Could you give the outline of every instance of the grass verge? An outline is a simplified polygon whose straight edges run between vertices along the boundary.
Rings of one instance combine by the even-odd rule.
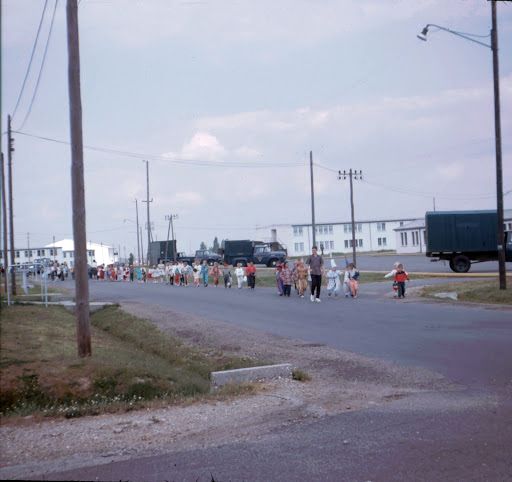
[[[507,285],[510,287],[506,290],[500,290],[498,280],[494,279],[473,281],[473,280],[460,283],[448,283],[440,285],[423,287],[419,295],[426,297],[434,297],[436,293],[447,292],[456,292],[458,296],[459,301],[479,303],[497,304],[512,305],[512,291],[509,284],[512,283],[512,277],[507,277]]]
[[[211,371],[257,365],[253,359],[228,357],[219,352],[202,353],[182,345],[180,341],[161,332],[150,322],[126,314],[117,307],[109,307],[91,315],[93,357],[79,358],[77,354],[74,316],[62,307],[14,306],[2,309],[0,328],[0,416],[33,414],[72,417],[139,408],[159,402],[169,403],[205,396],[210,390],[209,375]]]

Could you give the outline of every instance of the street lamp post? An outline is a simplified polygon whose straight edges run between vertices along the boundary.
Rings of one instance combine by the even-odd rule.
[[[502,152],[501,143],[501,127],[500,104],[499,78],[498,40],[497,29],[496,6],[496,0],[491,0],[491,7],[492,18],[491,41],[490,45],[475,39],[471,34],[458,32],[435,24],[427,24],[422,31],[417,37],[421,40],[426,41],[430,26],[460,37],[480,45],[491,49],[493,62],[494,100],[495,126],[496,177],[497,211],[497,244],[499,271],[499,284],[501,290],[506,290],[506,263],[504,224],[503,187]]]

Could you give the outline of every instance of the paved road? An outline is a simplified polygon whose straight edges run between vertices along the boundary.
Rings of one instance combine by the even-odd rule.
[[[290,427],[268,435],[259,440],[92,467],[59,474],[52,474],[52,478],[158,480],[210,480],[210,472],[220,480],[512,480],[512,332],[512,311],[408,300],[402,301],[388,298],[389,283],[376,283],[362,286],[362,292],[358,300],[325,298],[318,304],[294,297],[287,299],[279,298],[271,288],[261,288],[254,291],[218,288],[171,287],[165,285],[91,282],[91,292],[93,299],[118,301],[129,300],[170,307],[174,310],[313,342],[407,365],[432,369],[465,386],[466,390],[417,395],[369,410],[330,417],[316,422]]]

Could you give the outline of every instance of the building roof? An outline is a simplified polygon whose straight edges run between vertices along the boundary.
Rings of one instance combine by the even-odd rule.
[[[413,229],[424,229],[425,227],[425,220],[426,219],[422,218],[420,219],[416,219],[402,226],[395,228],[394,231],[405,231]]]
[[[74,239],[62,239],[62,240],[51,243],[45,246],[47,248],[54,248],[52,247],[60,248],[64,251],[74,251]],[[86,245],[87,245],[86,250],[92,250],[100,248],[111,248],[111,246],[105,244],[101,244],[97,243],[87,242]]]
[[[410,217],[406,218],[392,218],[394,219],[387,218],[364,220],[356,219],[355,222],[356,224],[361,223],[367,223],[390,222],[401,222],[399,221],[408,222],[414,220],[415,218]],[[312,223],[278,223],[280,224],[262,225],[257,225],[255,229],[266,229],[270,228],[295,226],[300,227],[308,227],[312,225]],[[346,221],[326,222],[315,222],[315,226],[326,225],[340,225],[351,224],[351,219]]]

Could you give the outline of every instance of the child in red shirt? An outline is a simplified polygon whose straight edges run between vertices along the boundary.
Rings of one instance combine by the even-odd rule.
[[[398,289],[398,298],[404,298],[405,296],[405,282],[409,280],[409,277],[402,264],[398,264],[395,275],[394,276],[394,281],[396,282]]]

